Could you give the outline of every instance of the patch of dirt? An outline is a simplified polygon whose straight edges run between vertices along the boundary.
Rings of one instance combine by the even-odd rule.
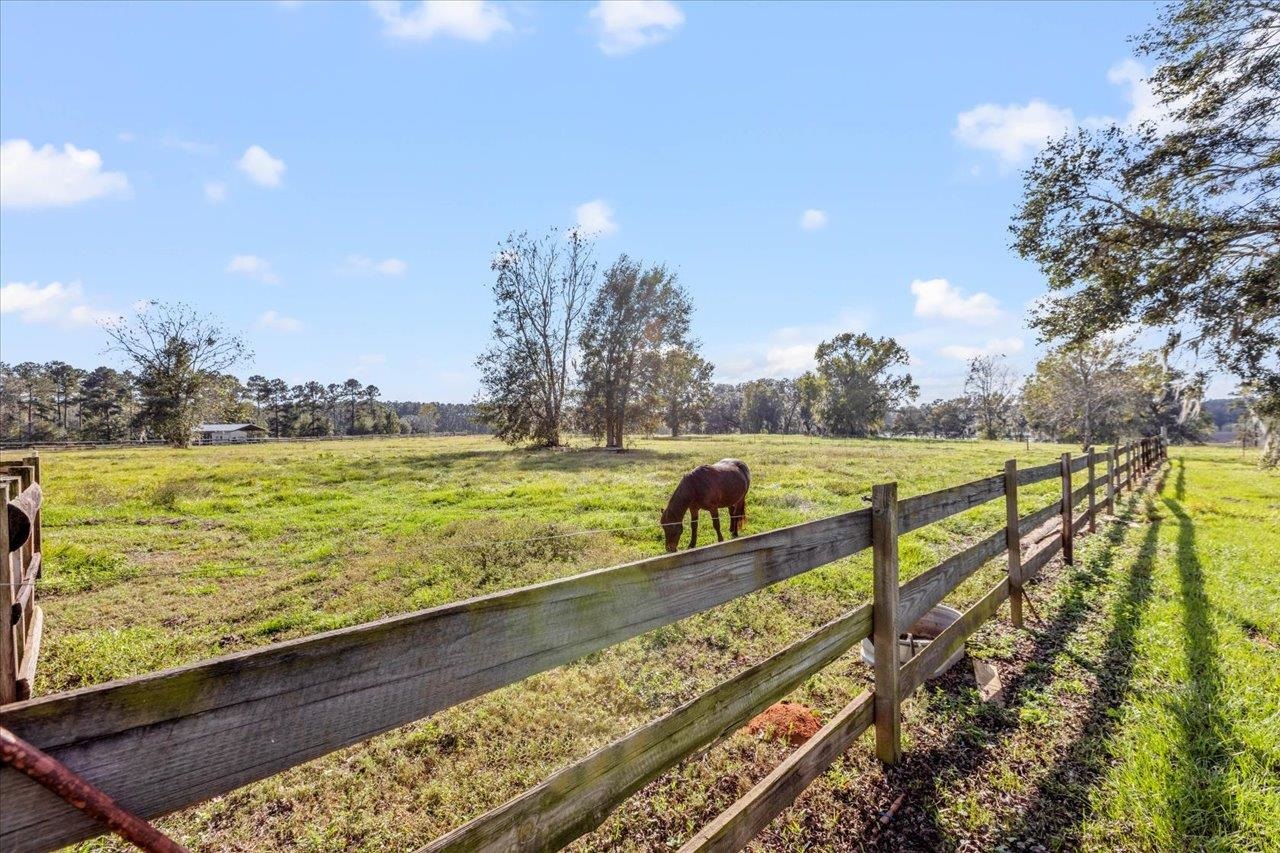
[[[818,732],[822,725],[815,712],[803,704],[784,701],[771,706],[751,720],[745,728],[751,735],[766,739],[785,740],[793,747],[800,746]]]
[[[1250,624],[1245,624],[1245,630],[1246,634],[1251,641],[1263,648],[1271,652],[1280,651],[1280,649],[1258,626]]]

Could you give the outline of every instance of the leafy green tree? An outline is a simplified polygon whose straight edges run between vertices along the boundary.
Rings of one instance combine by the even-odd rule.
[[[662,419],[673,437],[677,437],[688,428],[701,426],[706,408],[712,397],[712,378],[715,366],[698,354],[692,345],[667,349],[659,356],[654,382],[655,394],[662,413]]]
[[[1008,366],[1004,355],[985,355],[970,359],[964,389],[981,437],[990,440],[997,439],[1011,427],[1010,420],[1016,399],[1017,376]]]
[[[806,434],[814,434],[820,430],[819,417],[824,391],[823,379],[812,371],[808,371],[796,379],[797,410],[801,426]]]
[[[624,254],[604,273],[603,280],[585,314],[578,342],[580,353],[579,417],[589,432],[604,436],[607,447],[622,448],[627,421],[651,413],[654,408],[654,391],[664,349],[688,346],[689,317],[692,311],[687,292],[678,284],[675,275],[662,266],[644,268]]]
[[[1150,81],[1164,119],[1133,128],[1116,126],[1072,133],[1048,146],[1025,176],[1024,198],[1013,224],[1016,251],[1039,264],[1048,277],[1051,295],[1035,314],[1034,323],[1046,338],[1079,345],[1134,323],[1166,331],[1169,347],[1187,346],[1211,355],[1219,366],[1249,382],[1257,394],[1259,416],[1280,425],[1280,122],[1279,3],[1269,0],[1187,0],[1169,7],[1137,42],[1138,50],[1156,65]]]
[[[896,370],[909,364],[908,352],[892,338],[873,338],[866,334],[844,333],[820,344],[816,350],[817,374],[822,378],[825,391],[822,414],[823,423],[831,434],[843,436],[867,436],[881,428],[890,409],[918,397],[919,390],[909,373],[898,374]]]
[[[1093,342],[1062,346],[1047,353],[1037,364],[1022,390],[1022,409],[1030,428],[1059,440],[1076,441],[1086,448],[1096,443],[1114,441],[1134,430],[1131,417],[1137,393],[1131,372],[1136,357],[1128,343],[1104,336]]]
[[[566,234],[552,231],[539,240],[522,233],[508,235],[491,264],[496,277],[493,287],[495,306],[490,345],[476,360],[481,374],[480,417],[503,440],[513,444],[527,440],[543,446],[559,446],[566,413],[565,407],[571,369],[570,349],[578,340],[581,319],[594,287],[595,267],[589,244],[577,229]]]
[[[70,409],[79,396],[80,385],[87,372],[61,361],[54,361],[44,365],[44,371],[49,381],[52,393],[52,404],[57,425],[64,437],[71,428]]]
[[[209,315],[203,315],[186,305],[151,302],[141,308],[131,321],[121,318],[104,323],[104,328],[113,343],[112,349],[126,356],[136,367],[141,403],[139,416],[163,438],[176,446],[185,447],[190,444],[192,429],[199,423],[202,394],[219,374],[248,357],[250,353],[243,339],[229,332]]]
[[[1184,371],[1168,365],[1157,353],[1144,353],[1131,368],[1130,375],[1134,390],[1133,424],[1137,433],[1148,436],[1161,435],[1173,443],[1202,443],[1213,429],[1213,420],[1202,408],[1206,377],[1202,374],[1189,375]]]
[[[788,413],[790,402],[787,397],[787,387],[782,381],[766,378],[745,382],[742,386],[742,401],[741,428],[744,433],[788,433]]]
[[[87,373],[82,383],[80,402],[82,420],[80,437],[93,440],[114,441],[128,437],[134,392],[132,375],[107,367],[101,366]]]
[[[936,400],[924,407],[923,411],[927,432],[931,435],[944,438],[963,438],[971,436],[974,426],[975,414],[970,397],[957,398]]]

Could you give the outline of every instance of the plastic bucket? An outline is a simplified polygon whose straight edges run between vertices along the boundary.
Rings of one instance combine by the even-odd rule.
[[[928,646],[931,639],[936,637],[945,629],[956,622],[962,614],[955,609],[945,605],[936,605],[916,622],[906,634],[910,634],[913,639],[909,640],[904,636],[899,637],[898,648],[898,660],[900,666]],[[926,677],[932,679],[940,676],[961,660],[964,654],[963,645]],[[871,638],[865,638],[861,645],[861,657],[869,666],[875,663],[875,649]]]

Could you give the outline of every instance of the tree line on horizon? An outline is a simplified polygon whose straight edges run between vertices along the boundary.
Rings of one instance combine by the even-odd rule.
[[[762,378],[735,383],[712,382],[712,366],[693,351],[673,350],[681,360],[697,359],[702,370],[686,374],[672,397],[671,369],[637,394],[627,390],[629,420],[611,425],[628,433],[866,435],[1079,441],[1083,444],[1114,442],[1133,435],[1167,434],[1174,442],[1200,442],[1218,423],[1248,423],[1246,399],[1220,401],[1220,422],[1201,409],[1198,387],[1191,387],[1185,374],[1162,365],[1156,353],[1139,353],[1120,343],[1048,354],[1030,377],[1019,377],[1001,355],[972,358],[962,395],[916,405],[909,376],[897,376],[892,387],[882,387],[888,367],[882,360],[849,357],[875,346],[875,339],[845,334],[819,348],[820,367],[797,378]],[[255,374],[244,380],[225,373],[208,375],[201,384],[195,422],[254,423],[280,438],[386,434],[482,434],[491,432],[479,404],[382,400],[378,387],[352,378],[342,383],[289,383]],[[0,439],[7,442],[124,441],[163,436],[136,374],[101,365],[88,371],[57,361],[0,366]],[[566,431],[606,441],[610,427],[601,416],[598,400],[575,392],[567,409]],[[847,390],[830,395],[832,383]],[[614,432],[615,442],[625,441],[625,433]]]

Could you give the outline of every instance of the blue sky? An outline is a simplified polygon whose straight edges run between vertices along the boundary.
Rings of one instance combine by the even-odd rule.
[[[245,333],[257,355],[240,373],[337,382],[353,374],[398,399],[467,400],[476,392],[473,358],[486,344],[491,311],[489,258],[506,232],[583,224],[599,231],[596,254],[604,264],[621,252],[674,267],[697,305],[692,327],[723,380],[803,371],[818,340],[848,329],[895,336],[909,348],[924,399],[959,393],[968,354],[1004,351],[1025,371],[1039,349],[1024,320],[1026,305],[1044,291],[1041,273],[1009,252],[1007,227],[1021,190],[1019,171],[1046,137],[1072,126],[1135,120],[1152,108],[1127,39],[1153,20],[1157,7],[1146,3],[987,5],[392,3],[77,4],[5,2],[0,9],[0,128],[4,149],[0,220],[0,356],[7,362],[60,359],[84,366],[113,362],[96,321],[146,299],[187,300]]]

